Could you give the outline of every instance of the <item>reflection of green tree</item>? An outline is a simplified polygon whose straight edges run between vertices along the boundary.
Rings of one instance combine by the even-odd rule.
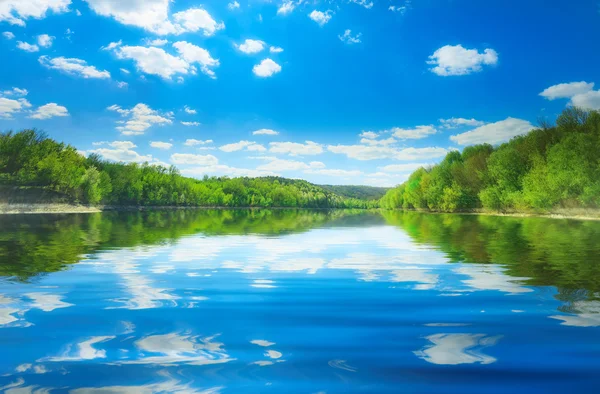
[[[275,235],[306,231],[315,227],[327,225],[344,225],[355,216],[374,218],[363,210],[328,211],[324,210],[174,210],[172,211],[151,211],[126,213],[120,212],[71,215],[44,215],[4,216],[0,222],[0,276],[14,277],[19,280],[27,280],[39,274],[58,271],[80,260],[83,254],[92,254],[100,249],[166,244],[173,242],[184,236],[200,233],[207,235],[246,234],[256,234]]]
[[[399,226],[411,236],[416,242],[433,246],[446,253],[451,260],[469,263],[494,263],[503,265],[511,276],[532,278],[526,283],[533,285],[558,287],[562,295],[570,299],[569,294],[581,296],[578,289],[594,292],[600,292],[600,222],[580,221],[540,218],[522,218],[445,214],[430,214],[415,212],[384,211],[383,214],[388,223]]]

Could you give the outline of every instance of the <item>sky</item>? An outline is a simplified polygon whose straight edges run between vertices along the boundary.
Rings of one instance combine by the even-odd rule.
[[[320,184],[351,184],[391,186],[401,183],[418,167],[439,162],[449,151],[480,143],[499,144],[530,130],[542,119],[552,121],[569,105],[600,110],[600,3],[596,0],[236,0],[0,0],[0,131],[34,128],[45,131],[50,137],[73,145],[84,155],[96,153],[109,160],[177,166],[186,177],[275,175],[303,179]]]

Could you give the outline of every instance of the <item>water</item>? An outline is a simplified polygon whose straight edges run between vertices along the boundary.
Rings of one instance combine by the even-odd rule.
[[[0,392],[13,393],[512,393],[596,392],[600,377],[600,223],[532,218],[527,219],[390,212],[260,211],[179,211],[165,212],[47,216],[3,216],[0,221]]]

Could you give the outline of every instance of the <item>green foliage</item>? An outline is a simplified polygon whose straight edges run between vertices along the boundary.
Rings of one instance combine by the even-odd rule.
[[[181,176],[177,168],[133,163],[127,164],[104,161],[98,155],[82,156],[73,147],[56,142],[34,130],[27,130],[16,133],[0,134],[0,180],[4,183],[22,186],[39,186],[63,193],[74,200],[92,204],[136,206],[193,206],[216,207],[357,208],[365,209],[378,207],[380,201],[341,196],[329,190],[302,180],[293,180],[275,177],[249,178],[205,177],[201,180]],[[354,188],[354,195],[360,195]]]
[[[487,144],[466,147],[462,153],[450,152],[442,162],[428,170],[420,169],[414,172],[405,184],[389,191],[381,200],[381,206],[388,209],[397,208],[409,208],[451,212],[481,208],[499,211],[512,210],[551,209],[555,207],[575,208],[580,207],[598,207],[600,203],[600,112],[583,110],[578,108],[568,108],[558,117],[556,126],[533,130],[495,148]]]
[[[356,185],[318,185],[325,190],[336,194],[341,197],[354,199],[367,200],[380,200],[390,188]]]

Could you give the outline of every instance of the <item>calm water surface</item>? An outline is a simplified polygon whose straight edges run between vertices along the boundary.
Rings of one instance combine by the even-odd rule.
[[[600,223],[532,218],[526,219],[390,212],[256,211],[181,211],[122,214],[0,216],[0,392],[13,393],[532,393],[597,392],[600,382]]]

